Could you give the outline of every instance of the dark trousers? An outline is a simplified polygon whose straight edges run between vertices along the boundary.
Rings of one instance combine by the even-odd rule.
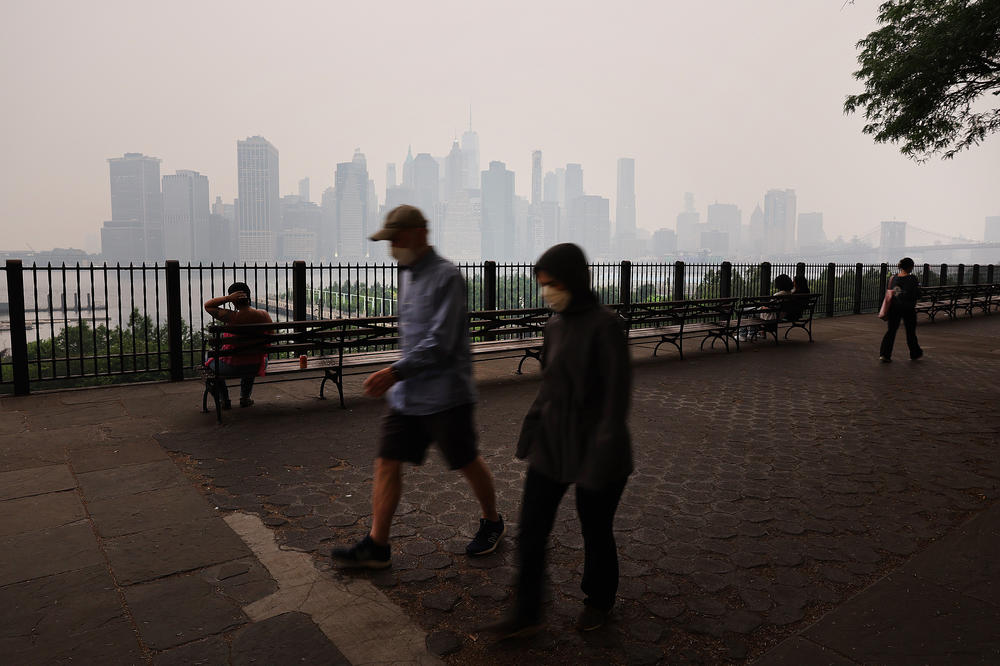
[[[247,399],[251,397],[252,392],[256,375],[259,369],[259,365],[230,365],[226,363],[220,363],[214,359],[211,361],[213,370],[216,370],[216,380],[221,391],[221,395],[226,402],[230,401],[228,387],[225,380],[226,377],[240,379],[240,393],[241,399]]]
[[[896,334],[901,321],[904,325],[907,343],[911,359],[920,357],[923,353],[919,346],[916,334],[916,313],[914,309],[903,309],[893,307],[889,309],[887,331],[882,340],[880,351],[882,357],[891,358]]]
[[[545,565],[546,546],[560,502],[569,485],[557,482],[529,468],[524,489],[520,522],[519,545],[519,568],[516,611],[519,618],[532,622],[540,619]],[[627,480],[623,479],[607,488],[595,491],[576,486],[576,506],[584,540],[585,562],[581,588],[586,596],[585,603],[606,611],[613,607],[619,581],[619,570],[617,550],[613,532],[613,519]]]

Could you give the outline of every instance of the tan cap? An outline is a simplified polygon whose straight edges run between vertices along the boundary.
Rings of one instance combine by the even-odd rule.
[[[389,212],[381,230],[369,237],[371,241],[392,240],[398,231],[405,229],[420,228],[427,228],[427,221],[419,209],[409,205],[400,205]]]

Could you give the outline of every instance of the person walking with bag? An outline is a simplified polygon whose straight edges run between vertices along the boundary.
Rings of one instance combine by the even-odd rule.
[[[921,293],[919,280],[913,275],[914,261],[907,257],[900,260],[898,264],[899,273],[892,277],[887,286],[887,290],[892,292],[891,297],[887,292],[888,307],[883,306],[879,316],[887,320],[887,331],[882,339],[879,360],[885,363],[890,363],[897,331],[901,320],[904,326],[911,360],[917,360],[923,356],[923,352],[918,343],[916,332],[916,305]]]
[[[584,542],[585,563],[581,588],[586,596],[576,629],[587,632],[603,626],[615,602],[619,579],[618,554],[613,532],[614,516],[633,465],[630,436],[627,424],[631,390],[631,365],[626,336],[617,313],[602,307],[591,288],[587,259],[580,247],[570,243],[553,246],[541,256],[533,269],[545,303],[554,311],[544,330],[542,384],[522,424],[516,456],[529,461],[519,523],[518,573],[514,606],[502,621],[487,628],[503,638],[525,637],[540,630],[546,547],[559,504],[568,487],[575,484],[575,500]]]

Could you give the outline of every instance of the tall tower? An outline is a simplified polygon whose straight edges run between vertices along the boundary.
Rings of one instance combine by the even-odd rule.
[[[635,160],[631,158],[622,158],[618,159],[617,182],[616,216],[615,220],[616,226],[616,235],[620,238],[634,238],[636,233],[635,184]]]
[[[472,129],[471,108],[470,109],[469,129],[461,136],[461,149],[465,161],[464,176],[466,189],[478,189],[480,186],[480,159],[479,138],[477,133]]]
[[[584,195],[583,180],[583,172],[582,165],[571,163],[566,165],[565,172],[565,205],[568,210],[574,200]]]
[[[781,254],[793,252],[795,247],[796,197],[795,191],[791,189],[780,190],[772,189],[765,194],[764,218],[765,238],[765,252]]]
[[[451,150],[446,159],[445,164],[445,194],[449,203],[459,191],[466,189],[464,173],[465,165],[464,156],[462,152],[458,140],[453,142]]]
[[[336,241],[333,248],[337,259],[358,260],[367,257],[368,202],[369,198],[368,185],[369,181],[365,156],[357,149],[351,162],[337,164],[335,176]]]
[[[507,170],[504,162],[492,161],[488,170],[482,172],[482,222],[481,226],[482,240],[482,256],[484,260],[506,261],[514,257],[516,244],[515,231],[514,195],[515,183],[514,172]]]
[[[536,149],[532,154],[531,198],[530,202],[532,206],[536,206],[540,205],[543,199],[542,184],[542,152]]]
[[[310,180],[308,176],[298,181],[298,196],[302,202],[310,202]]]
[[[255,136],[237,142],[238,176],[239,259],[244,262],[264,262],[273,260],[276,252],[276,239],[280,218],[279,173],[278,150],[263,137]]]
[[[123,261],[161,260],[165,258],[162,217],[162,200],[159,167],[161,159],[137,153],[125,153],[122,158],[108,158],[110,178],[112,216],[102,230],[102,251],[107,259]]]
[[[173,175],[164,175],[162,179],[163,211],[166,258],[184,261],[197,261],[208,262],[213,260],[210,248],[210,232],[209,219],[210,211],[208,178],[196,171],[180,170]]]

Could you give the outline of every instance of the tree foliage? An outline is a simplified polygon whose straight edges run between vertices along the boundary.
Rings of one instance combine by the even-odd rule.
[[[866,121],[863,131],[873,136],[876,142],[901,144],[901,153],[920,163],[939,153],[947,160],[962,150],[978,144],[1000,128],[1000,106],[982,102],[982,95],[1000,96],[1000,0],[891,0],[880,5],[878,19],[880,27],[858,42],[860,67],[853,76],[864,83],[864,92],[848,96],[844,105],[845,114],[863,110]]]

